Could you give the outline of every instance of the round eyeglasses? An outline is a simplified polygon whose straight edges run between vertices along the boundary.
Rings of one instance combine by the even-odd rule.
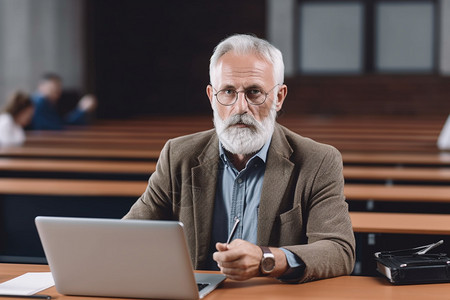
[[[277,84],[267,92],[259,88],[253,87],[248,88],[242,91],[238,91],[233,88],[226,88],[218,91],[214,95],[220,104],[226,106],[231,106],[235,104],[238,99],[239,93],[244,93],[244,96],[247,102],[252,105],[262,105],[266,101],[267,97],[272,90],[281,84]]]

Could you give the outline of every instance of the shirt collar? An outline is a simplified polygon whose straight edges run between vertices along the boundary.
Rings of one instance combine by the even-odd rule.
[[[264,163],[266,163],[268,151],[271,141],[272,137],[270,137],[261,149],[249,159],[249,161],[253,160],[255,157],[259,157]],[[222,161],[223,162],[228,164],[229,162],[222,144],[219,140],[219,154]]]

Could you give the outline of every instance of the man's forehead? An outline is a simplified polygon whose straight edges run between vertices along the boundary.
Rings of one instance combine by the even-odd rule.
[[[219,59],[216,70],[216,76],[220,84],[228,84],[233,85],[237,81],[241,82],[244,80],[250,84],[264,84],[264,82],[273,78],[273,68],[272,64],[268,62],[260,56],[255,54],[237,54],[232,52],[228,52]]]
[[[268,61],[261,55],[256,53],[237,53],[233,51],[229,51],[223,55],[219,58],[217,66],[225,66],[232,67],[238,69],[256,67],[272,67],[272,64]]]

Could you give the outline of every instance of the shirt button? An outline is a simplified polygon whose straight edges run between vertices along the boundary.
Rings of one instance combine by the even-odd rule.
[[[244,181],[240,178],[238,178],[237,182],[240,184]]]

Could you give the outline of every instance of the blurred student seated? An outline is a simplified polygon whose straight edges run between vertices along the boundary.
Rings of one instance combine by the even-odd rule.
[[[56,106],[62,94],[62,80],[59,75],[52,73],[45,73],[38,84],[37,91],[31,96],[35,106],[35,113],[31,125],[31,129],[38,130],[63,130],[65,125],[83,125],[87,124],[90,115],[95,109],[98,103],[94,95],[85,95],[78,103],[77,107],[70,112],[67,116],[63,117],[59,115]]]
[[[22,145],[25,140],[25,133],[23,128],[29,124],[33,116],[34,111],[34,107],[29,95],[20,91],[15,91],[10,97],[6,105],[2,110],[0,117],[0,146]]]
[[[442,150],[450,150],[450,115],[449,115],[439,136],[437,144],[439,149]]]

